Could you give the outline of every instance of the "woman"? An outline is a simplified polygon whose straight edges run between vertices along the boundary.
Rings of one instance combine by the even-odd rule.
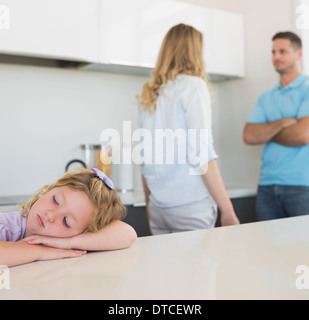
[[[143,85],[142,91],[137,97],[140,105],[139,120],[141,128],[150,132],[154,141],[144,147],[145,160],[141,167],[143,183],[151,231],[156,234],[182,231],[214,227],[217,216],[217,205],[221,213],[221,225],[239,224],[239,222],[223,184],[216,160],[217,156],[213,147],[211,127],[211,108],[210,90],[205,69],[202,52],[203,44],[202,34],[193,27],[184,24],[180,24],[170,28],[164,39],[159,54],[157,63],[152,73],[151,79]],[[158,141],[158,137],[167,137],[171,129],[180,141],[177,149],[173,143]],[[166,145],[166,153],[162,156],[158,146]],[[182,157],[184,149],[187,153]]]

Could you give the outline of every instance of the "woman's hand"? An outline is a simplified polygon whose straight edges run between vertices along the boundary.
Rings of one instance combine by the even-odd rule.
[[[207,173],[202,174],[202,177],[205,184],[212,197],[216,203],[221,213],[221,226],[225,226],[239,224],[239,220],[235,212],[231,201],[227,193],[219,170],[216,160],[212,160],[207,164],[207,168],[201,170]]]
[[[240,224],[239,220],[234,211],[227,213],[221,213],[220,222],[221,222],[221,226],[226,226]]]

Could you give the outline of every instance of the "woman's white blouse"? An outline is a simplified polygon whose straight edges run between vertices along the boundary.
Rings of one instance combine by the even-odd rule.
[[[160,91],[156,104],[156,110],[152,112],[144,111],[139,111],[139,124],[142,129],[142,147],[140,151],[139,159],[142,159],[140,167],[142,173],[145,177],[151,193],[150,198],[153,203],[161,207],[171,207],[188,204],[206,199],[210,196],[200,174],[200,167],[207,168],[205,164],[218,157],[213,146],[213,141],[211,125],[211,101],[209,92],[205,81],[199,77],[186,75],[179,75],[174,82],[170,80]]]

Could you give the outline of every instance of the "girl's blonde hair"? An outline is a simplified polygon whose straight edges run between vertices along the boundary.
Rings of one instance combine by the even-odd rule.
[[[122,203],[116,191],[107,187],[105,183],[90,169],[80,169],[68,172],[54,183],[49,185],[46,185],[39,190],[30,200],[20,204],[18,208],[23,210],[25,214],[28,214],[34,203],[42,196],[54,188],[66,186],[85,193],[89,198],[95,209],[94,214],[90,223],[84,232],[96,232],[114,220],[120,220],[124,218],[126,213],[126,208]]]
[[[203,57],[203,34],[191,26],[183,24],[178,24],[170,29],[167,33],[162,43],[159,53],[157,62],[152,72],[150,80],[143,85],[141,93],[137,97],[142,110],[156,110],[156,100],[159,94],[159,89],[164,86],[165,86],[168,80],[175,80],[177,75],[184,74],[201,77],[206,83],[211,94],[212,92],[205,68]]]

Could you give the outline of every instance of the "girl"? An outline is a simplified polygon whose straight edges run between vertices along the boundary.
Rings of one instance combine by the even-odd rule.
[[[151,132],[151,137],[156,137],[156,130],[170,130],[185,133],[185,140],[178,144],[178,150],[170,151],[174,145],[166,148],[166,156],[171,153],[177,159],[178,151],[186,147],[186,153],[179,163],[156,163],[149,157],[141,167],[143,183],[150,222],[150,227],[153,234],[181,231],[213,227],[216,221],[217,213],[217,208],[213,201],[215,201],[221,212],[221,225],[239,224],[231,202],[226,193],[216,161],[217,156],[213,147],[211,128],[211,107],[210,90],[204,64],[202,51],[203,45],[202,34],[193,27],[184,24],[180,24],[171,28],[164,38],[151,79],[144,84],[141,94],[137,96],[140,105],[139,120],[141,128]],[[197,136],[201,132],[208,132],[208,137],[201,135],[200,145],[195,145],[188,135],[189,130],[196,132]],[[152,154],[158,155],[157,149],[153,148]],[[151,146],[156,145],[160,141],[154,141]]]
[[[69,172],[53,184],[45,186],[29,201],[21,204],[19,210],[8,214],[0,214],[0,264],[11,266],[42,260],[58,259],[72,257],[78,257],[85,254],[87,250],[114,250],[129,247],[136,239],[137,235],[133,228],[120,220],[125,217],[125,207],[121,202],[111,180],[102,171],[95,169],[83,169]]]

